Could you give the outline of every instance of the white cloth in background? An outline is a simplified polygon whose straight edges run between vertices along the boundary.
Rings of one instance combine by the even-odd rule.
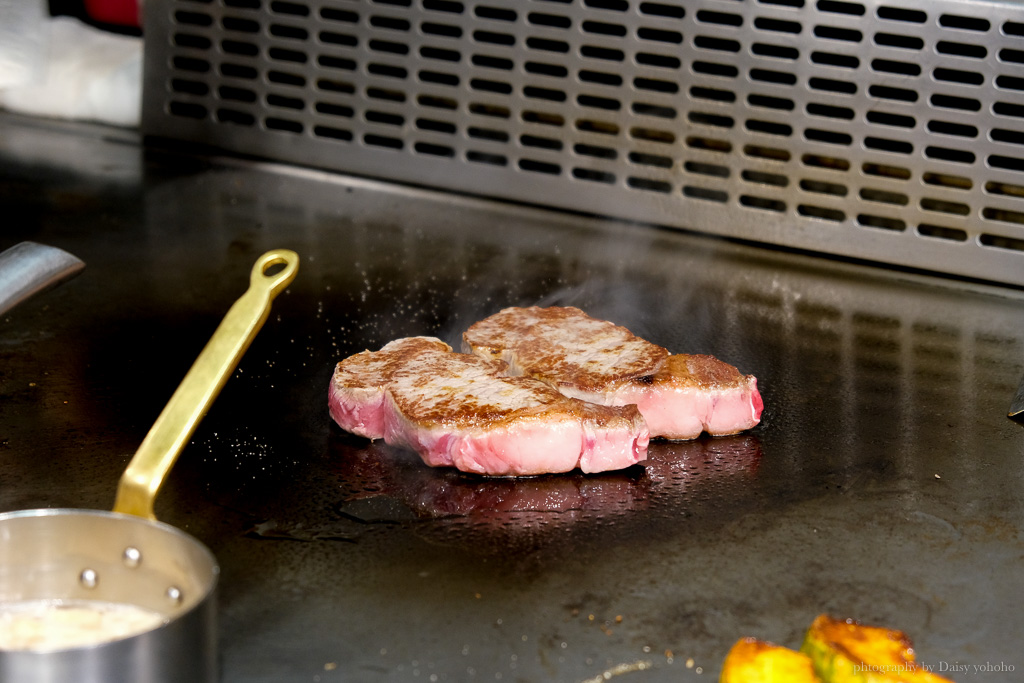
[[[141,115],[142,66],[142,37],[120,35],[92,27],[72,17],[59,16],[45,19],[37,28],[40,33],[35,53],[40,63],[30,65],[31,78],[24,78],[25,65],[20,65],[19,77],[7,79],[14,84],[0,88],[0,107],[20,113],[55,118],[86,120],[127,127],[138,127]],[[0,70],[0,84],[6,82]]]
[[[0,89],[24,83],[36,77],[41,61],[42,26],[47,16],[47,10],[42,0],[0,0]]]

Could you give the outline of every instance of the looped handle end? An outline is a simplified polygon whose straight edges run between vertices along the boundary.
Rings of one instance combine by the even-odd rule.
[[[298,272],[299,258],[296,252],[286,249],[276,249],[267,252],[258,259],[251,272],[251,282],[252,286],[268,290],[273,297],[278,294],[293,281]],[[283,268],[275,269],[278,265],[283,265]]]

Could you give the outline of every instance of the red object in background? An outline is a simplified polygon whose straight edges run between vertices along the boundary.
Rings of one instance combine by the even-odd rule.
[[[140,27],[139,0],[84,0],[85,9],[90,18],[98,22],[135,27]]]

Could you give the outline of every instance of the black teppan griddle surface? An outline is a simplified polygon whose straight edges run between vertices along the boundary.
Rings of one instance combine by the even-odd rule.
[[[0,510],[46,507],[110,508],[120,472],[222,316],[245,289],[254,259],[270,247],[294,248],[301,256],[300,272],[185,451],[157,502],[157,516],[207,542],[222,565],[220,638],[224,681],[588,681],[607,673],[627,681],[714,681],[731,643],[748,634],[796,647],[806,626],[819,612],[897,627],[910,633],[925,664],[981,666],[964,680],[1009,681],[1024,670],[1019,644],[1024,622],[1018,601],[1024,552],[1024,430],[1005,415],[1024,366],[1024,297],[1018,292],[762,250],[643,226],[625,225],[295,169],[146,152],[130,134],[5,116],[0,121],[0,249],[28,239],[64,247],[88,263],[83,274],[0,318]],[[424,468],[413,455],[347,435],[331,424],[326,410],[327,382],[336,360],[401,336],[432,333],[456,345],[464,327],[506,305],[580,305],[676,352],[711,353],[758,377],[766,405],[762,425],[744,436],[652,445],[647,463],[618,473],[495,480]]]

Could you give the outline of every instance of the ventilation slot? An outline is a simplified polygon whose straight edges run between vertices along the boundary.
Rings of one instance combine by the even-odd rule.
[[[377,0],[365,3],[294,0],[166,0],[148,16],[143,128],[148,135],[219,144],[231,151],[390,180],[746,239],[1024,286],[1024,5],[976,0],[746,0],[657,1],[601,0],[467,3],[459,0]]]

